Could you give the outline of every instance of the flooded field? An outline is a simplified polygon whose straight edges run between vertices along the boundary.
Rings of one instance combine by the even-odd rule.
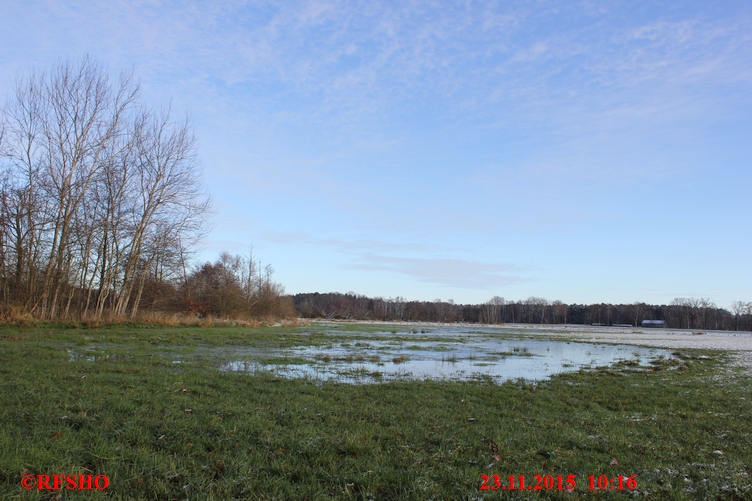
[[[505,329],[441,326],[407,327],[371,326],[340,324],[319,324],[299,331],[286,342],[272,344],[254,341],[253,336],[241,344],[228,344],[220,346],[192,346],[186,350],[167,345],[156,345],[149,354],[123,352],[118,346],[99,343],[92,344],[84,348],[68,348],[69,361],[105,362],[118,360],[126,361],[141,357],[164,360],[172,364],[206,363],[222,372],[260,373],[264,372],[287,378],[310,378],[320,382],[335,381],[359,384],[383,382],[398,379],[425,380],[468,380],[489,378],[498,383],[511,380],[542,381],[555,374],[612,365],[621,362],[633,367],[647,367],[655,359],[671,359],[672,350],[623,344],[587,342],[553,338],[530,337],[528,332],[516,332]]]

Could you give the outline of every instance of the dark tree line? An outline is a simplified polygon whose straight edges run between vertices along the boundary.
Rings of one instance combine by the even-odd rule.
[[[460,322],[493,324],[512,323],[600,325],[607,326],[625,325],[640,326],[643,320],[664,320],[666,327],[699,330],[752,330],[752,303],[737,301],[732,306],[732,311],[720,308],[708,299],[678,298],[667,305],[649,305],[644,303],[618,304],[566,304],[560,301],[550,301],[539,297],[531,297],[525,300],[509,301],[497,296],[483,304],[456,304],[452,301],[407,301],[403,298],[371,298],[351,292],[347,294],[335,293],[313,293],[297,294],[293,296],[294,307],[302,318],[316,318],[364,320],[439,322]]]

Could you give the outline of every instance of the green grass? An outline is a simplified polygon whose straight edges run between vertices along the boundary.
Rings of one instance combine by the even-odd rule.
[[[363,385],[283,379],[264,372],[253,375],[218,371],[218,358],[202,354],[205,348],[316,346],[330,344],[334,339],[302,328],[117,328],[90,329],[0,329],[0,499],[50,499],[50,493],[26,492],[19,485],[23,473],[106,474],[111,482],[106,492],[74,493],[76,498],[91,499],[450,499],[600,499],[604,494],[587,490],[587,475],[637,475],[637,497],[653,499],[752,499],[752,382],[746,374],[727,365],[727,354],[682,350],[673,357],[643,367],[625,362],[612,367],[564,374],[536,386],[519,381],[498,385],[485,378],[470,382],[395,381]],[[480,475],[524,475],[529,484],[535,474],[578,475],[574,494],[553,491],[525,493],[480,491]],[[70,347],[104,356],[93,361],[69,356]],[[633,492],[609,492],[607,499],[633,499]]]

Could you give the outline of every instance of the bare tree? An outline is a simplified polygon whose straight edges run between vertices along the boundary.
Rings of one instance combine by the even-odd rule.
[[[742,301],[734,301],[731,305],[731,310],[734,315],[735,323],[735,329],[733,330],[739,331],[739,326],[740,318],[744,313],[749,311],[750,308],[749,303]]]
[[[628,310],[632,320],[634,326],[639,326],[643,319],[644,315],[647,310],[647,304],[640,302],[635,302],[630,304]]]
[[[499,296],[494,296],[482,306],[480,319],[481,323],[494,324],[503,323],[503,307],[505,306],[506,302],[504,298]]]
[[[545,323],[545,319],[549,304],[545,298],[531,296],[523,302],[527,307],[528,319],[527,321],[531,323]]]
[[[553,311],[554,319],[554,323],[565,324],[567,323],[567,318],[568,308],[566,304],[559,300],[554,300],[551,304]]]
[[[709,329],[708,324],[710,320],[710,316],[713,311],[717,308],[716,304],[708,298],[700,298],[698,304],[698,319],[700,323],[700,327],[704,329]]]
[[[143,287],[143,270],[151,268],[161,249],[177,243],[186,241],[185,236],[198,234],[203,226],[205,217],[210,207],[208,197],[203,196],[201,183],[197,177],[197,162],[195,139],[191,132],[188,122],[178,123],[172,122],[169,109],[157,114],[147,114],[140,119],[135,131],[136,162],[139,167],[135,181],[139,195],[133,209],[133,234],[123,270],[123,286],[115,307],[115,314],[124,315],[136,290],[135,300],[131,306],[132,315],[137,311],[139,298]]]

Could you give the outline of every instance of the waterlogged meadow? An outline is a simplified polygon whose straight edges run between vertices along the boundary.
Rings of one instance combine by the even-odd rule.
[[[316,325],[295,327],[144,328],[138,327],[0,329],[0,498],[7,499],[365,499],[597,499],[605,494],[597,488],[599,478],[610,499],[749,499],[752,495],[752,398],[748,371],[730,364],[733,354],[717,351],[665,350],[528,339],[521,332],[452,328],[369,325]],[[110,483],[104,491],[25,491],[20,480],[28,474],[106,475]],[[510,376],[499,369],[518,365],[546,367],[546,372]],[[510,486],[510,477],[534,487],[539,474],[541,490],[493,490]]]

